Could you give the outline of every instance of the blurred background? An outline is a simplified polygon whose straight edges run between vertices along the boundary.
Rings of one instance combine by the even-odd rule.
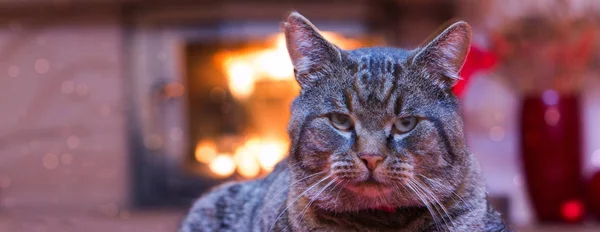
[[[517,231],[598,231],[600,223],[600,46],[600,1],[451,0],[339,1],[331,0],[283,1],[89,0],[2,0],[0,8],[0,231],[174,231],[193,200],[209,188],[225,181],[254,179],[266,175],[285,155],[288,144],[286,130],[290,101],[299,92],[279,29],[279,22],[292,10],[297,10],[321,29],[329,40],[345,49],[381,45],[415,48],[444,24],[457,19],[465,20],[473,26],[474,36],[471,51],[461,75],[463,79],[454,89],[461,101],[469,146],[482,165],[492,201]]]

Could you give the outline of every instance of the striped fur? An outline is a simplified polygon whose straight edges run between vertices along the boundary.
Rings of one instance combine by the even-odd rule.
[[[205,231],[507,231],[499,215],[487,202],[485,186],[476,160],[466,147],[458,101],[450,90],[464,61],[470,39],[470,29],[466,23],[454,24],[425,46],[414,50],[387,48],[366,48],[349,51],[342,50],[324,40],[313,25],[298,13],[292,13],[286,22],[285,30],[288,48],[302,92],[293,102],[288,130],[292,142],[288,157],[266,178],[242,183],[229,183],[211,191],[196,202],[182,225],[181,232]],[[348,114],[355,126],[351,131],[341,131],[332,126],[328,116],[333,113]],[[395,133],[392,128],[396,119],[408,116],[417,117],[419,121],[414,129],[404,134]],[[381,154],[386,157],[377,168],[370,172],[357,156],[364,153]]]

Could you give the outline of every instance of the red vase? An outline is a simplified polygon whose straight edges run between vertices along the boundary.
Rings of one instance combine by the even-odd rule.
[[[581,127],[580,104],[579,95],[562,95],[550,90],[539,96],[527,96],[523,99],[521,113],[521,154],[528,193],[538,221],[544,223],[569,222],[580,222],[584,216],[584,191],[581,170]]]
[[[595,173],[587,185],[587,190],[588,188],[587,195],[588,199],[587,204],[588,205],[591,212],[593,213],[597,220],[600,220],[600,171]]]

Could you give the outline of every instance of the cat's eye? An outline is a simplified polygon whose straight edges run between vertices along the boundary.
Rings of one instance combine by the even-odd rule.
[[[398,133],[406,133],[410,131],[416,127],[418,120],[416,117],[405,117],[403,118],[397,119],[395,123],[394,124],[395,131]]]
[[[335,113],[330,115],[329,114],[329,119],[332,125],[336,128],[343,131],[348,131],[352,129],[353,125],[353,123],[349,116],[344,114]]]

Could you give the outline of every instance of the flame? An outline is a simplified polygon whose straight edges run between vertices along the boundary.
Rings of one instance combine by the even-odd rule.
[[[268,172],[272,171],[276,164],[284,158],[286,154],[288,146],[288,143],[282,140],[270,139],[265,140],[258,137],[253,137],[248,140],[242,145],[236,149],[235,153],[232,155],[226,153],[217,155],[215,150],[209,150],[215,147],[207,146],[211,143],[204,142],[198,145],[197,147],[206,154],[206,151],[214,152],[215,156],[208,162],[202,162],[205,163],[209,163],[209,167],[212,172],[220,176],[230,176],[237,170],[238,174],[245,178],[253,178],[259,176],[262,171]],[[201,162],[199,158],[197,156],[197,161]]]
[[[228,88],[233,97],[239,100],[245,100],[254,93],[255,83],[262,81],[293,81],[293,68],[287,52],[285,37],[281,33],[270,38],[271,44],[266,48],[254,48],[235,51],[224,51],[217,54],[217,62],[222,65],[227,77]],[[219,153],[214,142],[199,142],[196,148],[195,157],[198,162],[208,164],[211,171],[215,174],[221,176],[231,176],[236,172],[244,178],[254,178],[262,174],[271,172],[277,163],[285,157],[289,144],[285,139],[275,138],[263,138],[255,136],[243,141],[242,145],[234,149],[234,154]],[[330,32],[322,32],[324,38],[343,49],[354,49],[361,45],[359,41],[345,38],[341,35]]]
[[[228,82],[230,90],[234,97],[239,98],[245,98],[249,96],[253,92],[254,86],[255,76],[254,69],[247,63],[240,60],[233,60],[228,62],[228,67],[226,70],[229,78]]]
[[[207,164],[212,162],[213,160],[217,155],[217,153],[216,148],[214,143],[206,141],[205,141],[198,143],[195,150],[195,159],[199,162]]]
[[[250,51],[236,52],[229,52],[225,54],[225,60],[223,63],[224,69],[227,75],[229,89],[234,97],[238,99],[245,99],[252,94],[256,82],[264,80],[293,80],[293,67],[288,55],[286,45],[284,34],[280,34],[271,39],[272,45],[268,48]],[[324,38],[340,47],[344,49],[351,49],[359,47],[360,43],[358,41],[345,38],[341,35],[330,32],[322,32]]]
[[[220,176],[226,177],[231,175],[234,173],[236,165],[231,156],[232,155],[226,154],[220,154],[217,156],[210,162],[209,167],[212,172]]]
[[[262,168],[267,171],[272,171],[276,164],[283,159],[286,153],[287,149],[287,144],[283,142],[279,141],[266,141],[262,144],[260,152],[258,156],[258,160]]]
[[[254,155],[246,146],[242,146],[244,147],[238,148],[234,156],[234,160],[237,166],[237,172],[242,176],[246,178],[252,178],[258,176],[260,172],[260,168]]]

